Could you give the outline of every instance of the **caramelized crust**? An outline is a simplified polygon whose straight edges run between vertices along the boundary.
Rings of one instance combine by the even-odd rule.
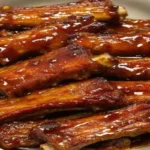
[[[33,127],[35,127],[45,122],[45,121],[27,121],[25,122],[14,122],[9,124],[5,124],[0,126],[0,146],[5,149],[11,149],[21,147],[32,147],[37,146],[41,143],[39,141],[32,139],[29,136],[29,134]]]
[[[5,121],[14,120],[16,115],[18,119],[21,117],[31,116],[35,113],[42,115],[47,113],[51,109],[58,109],[55,111],[60,111],[60,108],[65,110],[68,106],[72,111],[76,107],[88,108],[90,107],[98,109],[104,109],[131,104],[143,102],[146,102],[150,100],[150,83],[147,81],[143,82],[137,81],[139,82],[123,81],[114,81],[108,82],[101,78],[97,78],[89,80],[75,83],[64,86],[46,90],[34,93],[25,97],[20,98],[16,99],[12,99],[11,101],[1,100],[0,107],[4,109],[0,111],[2,115],[8,115],[4,118]],[[32,128],[50,120],[43,120],[39,121],[34,121],[16,122],[2,125],[0,128],[0,146],[6,149],[21,147],[30,147],[37,146],[42,143],[37,140],[29,139],[29,134]],[[114,150],[115,148],[118,150],[132,147],[139,146],[136,142],[141,137],[136,137],[138,138],[132,139],[126,138],[103,142],[90,146],[86,150],[94,147],[94,150]],[[148,142],[150,138],[142,138],[140,141],[141,145],[149,144]],[[41,110],[47,110],[47,111],[41,113]],[[124,98],[124,93],[126,95]],[[32,114],[29,113],[32,111]],[[17,113],[13,112],[19,112]]]
[[[150,135],[149,133],[145,133],[147,134],[143,134],[135,137],[130,138],[128,137],[122,138],[111,140],[100,142],[87,147],[82,149],[83,150],[139,150],[140,147],[142,147],[150,145]]]
[[[111,77],[115,77],[119,79],[130,80],[149,80],[150,78],[150,58],[141,58],[135,57],[137,58],[118,58],[119,63],[115,67],[115,64],[112,68],[105,72],[105,75]]]
[[[87,15],[93,16],[98,20],[109,20],[119,18],[118,10],[118,6],[113,6],[111,2],[108,0],[98,0],[90,1],[86,0],[88,1],[83,1],[65,4],[54,5],[50,6],[34,7],[14,7],[4,6],[0,8],[0,16],[1,20],[0,21],[1,27],[6,28],[19,28],[27,26],[27,27],[31,27],[36,26],[40,24],[47,23],[49,23],[53,21],[63,20],[72,15],[76,16],[80,16]],[[121,15],[126,16],[128,12],[124,11],[126,12],[121,13]]]
[[[150,91],[150,82],[148,81],[110,81],[108,82],[112,84],[110,85],[112,85],[123,92],[128,95],[131,94],[135,95],[138,94],[136,95],[140,94],[139,95],[143,93],[149,93]]]
[[[12,120],[17,120],[21,118],[25,118],[31,116],[37,115],[41,116],[41,115],[45,114],[62,110],[69,110],[88,109],[95,108],[104,110],[105,109],[117,107],[122,106],[125,102],[122,100],[124,95],[120,90],[117,90],[112,86],[105,80],[101,78],[96,78],[89,80],[75,83],[60,87],[58,87],[38,92],[33,93],[24,97],[13,99],[13,98],[8,100],[4,99],[3,98],[0,102],[0,123],[6,122]]]
[[[88,146],[87,147],[82,149],[83,150],[130,150],[131,146],[131,142],[130,138],[120,138],[118,139],[111,140],[100,142],[99,142],[95,144]],[[134,150],[136,150],[135,148]]]
[[[47,87],[55,86],[62,81],[69,79],[72,79],[79,80],[88,78],[91,74],[100,73],[117,63],[115,60],[107,55],[102,55],[96,58],[92,58],[92,55],[91,55],[89,50],[76,45],[70,45],[70,46],[63,48],[57,50],[46,54],[42,56],[36,57],[36,58],[21,62],[11,66],[3,68],[0,69],[0,86],[1,96],[6,96],[10,97],[17,96],[21,96],[27,93],[34,91],[38,89],[49,88]]]
[[[12,149],[22,147],[40,147],[38,146],[42,143],[37,140],[32,139],[29,135],[31,131],[33,128],[42,124],[47,123],[51,121],[53,121],[52,120],[48,118],[46,119],[42,118],[44,119],[40,119],[31,121],[23,121],[8,123],[6,123],[0,126],[0,146],[5,149]],[[61,121],[65,120],[70,119],[80,118],[88,115],[88,113],[83,113],[81,114],[68,116],[68,117],[55,118],[53,119]]]
[[[110,22],[107,26],[107,29],[105,33],[108,34],[106,33],[111,33],[115,34],[113,33],[126,34],[130,34],[142,32],[150,32],[150,20],[139,20],[131,19],[127,19],[123,21],[118,23],[114,23]]]
[[[51,51],[64,46],[67,44],[67,40],[69,35],[74,33],[78,31],[93,32],[95,32],[101,30],[105,28],[105,23],[96,22],[93,17],[88,16],[84,16],[80,17],[71,16],[68,20],[57,22],[55,22],[49,25],[44,25],[34,28],[30,30],[19,33],[14,35],[10,37],[6,37],[0,38],[0,65],[5,65],[10,64],[15,61],[22,59],[24,57],[34,56],[38,54],[43,54]]]
[[[108,82],[119,90],[121,90],[125,95],[126,93],[125,99],[126,103],[130,104],[139,103],[145,102],[150,100],[150,82],[148,81],[110,81],[112,82]]]
[[[10,97],[17,96],[21,96],[27,93],[40,89],[46,88],[51,86],[55,86],[60,82],[64,80],[71,79],[79,80],[86,79],[93,74],[97,73],[101,73],[105,71],[114,65],[118,62],[113,58],[106,54],[102,55],[92,58],[92,56],[89,50],[76,45],[71,45],[64,48],[59,49],[56,51],[51,52],[39,57],[15,64],[15,65],[3,68],[0,69],[0,83],[1,95]]]
[[[135,56],[139,55],[144,56],[150,56],[150,34],[146,32],[145,33],[141,33],[125,34],[101,34],[79,33],[75,38],[71,40],[72,42],[85,47],[88,48],[92,49],[92,53],[95,54],[99,54],[107,52],[108,53],[115,56]]]
[[[0,37],[9,37],[11,36],[16,32],[12,31],[11,31],[3,29],[1,30],[0,31]]]
[[[134,105],[118,110],[112,111],[102,114],[97,114],[82,118],[81,119],[69,120],[63,122],[55,121],[50,123],[44,124],[40,126],[35,128],[32,132],[32,137],[46,142],[55,149],[60,150],[78,150],[90,144],[92,144],[101,141],[112,139],[129,136],[129,137],[133,137],[141,134],[149,132],[150,128],[150,118],[149,120],[150,112],[150,104],[140,104],[138,105]]]

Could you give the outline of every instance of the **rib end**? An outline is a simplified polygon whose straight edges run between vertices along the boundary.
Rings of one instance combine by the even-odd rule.
[[[119,6],[118,9],[118,13],[120,17],[121,20],[125,19],[128,14],[127,10],[123,7],[121,6]]]
[[[43,144],[39,146],[41,147],[40,148],[43,150],[55,150],[51,145],[47,144]]]

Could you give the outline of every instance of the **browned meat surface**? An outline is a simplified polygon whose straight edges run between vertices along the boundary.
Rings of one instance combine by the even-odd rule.
[[[150,32],[150,20],[143,20],[131,19],[127,19],[123,21],[116,24],[117,23],[110,23],[107,27],[106,33],[111,33],[115,34],[113,33],[126,34],[130,34],[142,32]]]
[[[126,94],[125,100],[126,98],[126,103],[133,104],[131,103],[135,103],[139,102],[137,103],[145,102],[150,100],[150,82],[148,81],[110,81],[112,82],[108,82],[110,83],[119,90],[120,90],[125,94]]]
[[[0,102],[0,123],[6,122],[12,120],[17,120],[21,118],[24,118],[35,115],[39,115],[40,116],[48,113],[65,110],[91,109],[96,108],[101,110],[122,106],[125,102],[122,100],[124,95],[120,90],[117,90],[112,86],[105,80],[101,78],[96,78],[89,80],[75,83],[60,87],[58,87],[46,90],[33,93],[24,97],[13,99],[13,98],[8,100],[4,99],[3,98]]]
[[[75,38],[72,38],[70,43],[75,43],[77,44],[91,49],[93,54],[99,54],[107,52],[108,53],[115,56],[135,56],[139,55],[144,56],[150,56],[150,35],[148,32],[144,32],[142,33],[124,34],[101,34],[83,33],[77,33],[79,34],[75,35]]]
[[[17,96],[21,96],[27,93],[40,89],[49,88],[47,87],[55,86],[62,81],[69,79],[73,79],[77,80],[86,79],[92,75],[90,74],[101,73],[108,69],[112,66],[117,63],[117,61],[108,55],[106,54],[95,57],[92,56],[89,50],[76,45],[71,45],[64,48],[59,49],[56,51],[51,52],[39,57],[21,62],[11,66],[2,68],[0,70],[0,90],[1,96],[6,96],[10,97]]]
[[[29,135],[29,134],[33,127],[40,125],[40,124],[45,122],[46,124],[46,120],[44,121],[34,121],[18,122],[14,122],[9,124],[5,124],[1,126],[0,127],[0,146],[5,149],[9,149],[21,147],[32,147],[37,146],[41,143],[36,140],[30,138]]]
[[[149,81],[135,82],[133,81],[110,81],[108,82],[102,78],[97,78],[88,80],[71,84],[42,91],[33,93],[30,95],[21,98],[13,99],[9,101],[5,100],[5,99],[0,101],[0,106],[2,110],[0,110],[0,122],[5,121],[15,120],[19,119],[23,117],[28,117],[34,115],[41,115],[46,114],[51,112],[48,110],[56,109],[53,111],[57,111],[64,110],[70,107],[70,110],[79,109],[79,108],[84,109],[89,108],[104,109],[116,107],[123,106],[136,103],[147,102],[150,100],[150,85]],[[37,146],[41,143],[28,137],[31,129],[36,126],[43,123],[45,120],[41,121],[30,121],[16,122],[2,125],[0,128],[0,144],[3,148],[7,148],[28,147]],[[96,144],[87,148],[94,148],[97,150],[106,148],[107,149],[112,148],[111,150],[122,148],[135,146],[135,141],[139,140],[139,136],[138,138],[132,139],[132,145],[130,140],[125,138]],[[141,138],[144,139],[140,141],[141,145],[146,144],[150,140]]]
[[[55,22],[49,25],[38,26],[38,27],[13,35],[9,37],[1,37],[0,40],[0,65],[5,65],[10,64],[25,57],[29,56],[33,56],[46,53],[56,49],[64,46],[67,45],[67,40],[69,35],[74,33],[78,31],[95,32],[97,32],[105,29],[105,23],[96,22],[93,17],[88,16],[84,16],[80,17],[71,16],[68,20],[57,22]]]
[[[59,121],[54,121],[50,123],[47,123],[35,128],[32,132],[32,137],[46,142],[55,150],[55,149],[60,150],[78,150],[88,145],[101,141],[112,139],[129,136],[129,137],[133,137],[141,134],[149,132],[150,128],[150,104],[146,104],[142,104],[129,106],[129,107],[118,110],[116,110],[101,114],[97,114],[86,117],[79,119],[71,120],[67,120],[60,123]]]
[[[145,133],[147,134],[143,134],[135,137],[130,138],[132,137],[127,137],[111,140],[100,142],[87,147],[82,149],[83,150],[131,150],[129,149],[133,150],[137,150],[135,149],[138,148],[150,145],[150,135],[149,133]]]
[[[45,23],[50,23],[53,21],[63,20],[72,15],[78,16],[89,15],[93,16],[98,20],[107,20],[118,19],[120,16],[125,17],[127,14],[126,10],[123,9],[125,8],[118,9],[118,7],[113,5],[112,4],[109,0],[97,0],[93,1],[87,0],[89,1],[84,1],[76,2],[72,3],[46,6],[38,7],[16,7],[4,6],[0,8],[0,15],[1,21],[0,19],[1,28],[16,28],[37,26],[37,25]]]
[[[12,36],[15,32],[16,31],[11,31],[3,29],[1,30],[0,31],[0,37],[7,37]]]
[[[34,127],[38,126],[44,123],[49,123],[47,122],[53,121],[48,117],[46,117],[46,118],[34,120],[34,119],[31,121],[22,121],[16,122],[6,123],[0,126],[0,146],[5,149],[12,149],[22,147],[39,147],[39,146],[41,143],[37,140],[32,139],[29,135],[31,131]],[[53,118],[53,119],[61,121],[68,119],[72,119],[79,118],[86,116],[91,113],[78,113],[78,114],[66,116],[64,117],[59,117]],[[59,115],[61,116],[60,113]]]
[[[119,79],[128,80],[149,80],[150,78],[150,59],[149,57],[141,58],[136,57],[134,58],[118,58],[119,63],[117,64],[119,65],[114,65],[112,68],[107,71],[106,71],[104,76],[107,75],[105,76],[115,77]]]

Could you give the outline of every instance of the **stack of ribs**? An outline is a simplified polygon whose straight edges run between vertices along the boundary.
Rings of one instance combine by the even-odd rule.
[[[37,7],[16,7],[4,6],[0,7],[0,148],[5,149],[36,148],[40,148],[44,150],[125,150],[150,145],[150,57],[150,20],[144,20],[126,19],[127,13],[126,8],[114,4],[109,0],[79,0],[81,1],[71,3]]]

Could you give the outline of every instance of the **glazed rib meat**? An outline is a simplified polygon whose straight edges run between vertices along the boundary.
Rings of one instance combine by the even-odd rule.
[[[137,150],[141,147],[148,146],[150,143],[150,134],[148,133],[144,134],[134,137],[130,138],[129,137],[125,137],[117,139],[105,141],[97,143],[82,149],[83,150]]]
[[[30,132],[32,128],[37,126],[41,124],[42,123],[46,122],[46,120],[44,121],[34,121],[18,122],[14,122],[9,124],[5,124],[1,126],[0,127],[0,144],[1,148],[7,149],[11,149],[21,147],[32,147],[37,146],[41,143],[36,140],[30,138],[29,135]]]
[[[30,133],[32,130],[34,128],[46,123],[49,123],[54,120],[48,119],[40,119],[38,120],[28,121],[14,122],[10,123],[6,123],[0,126],[0,146],[5,149],[12,149],[22,147],[37,147],[41,144],[44,143],[30,137]],[[83,150],[115,150],[124,150],[126,147],[126,149],[133,148],[150,144],[150,134],[148,133],[132,138],[127,138],[129,137],[105,141],[94,144],[82,149]],[[69,119],[75,119],[87,116],[90,114],[78,114],[80,115],[76,115],[62,118],[56,120],[61,120],[63,121]]]
[[[0,37],[8,37],[13,35],[14,33],[14,31],[11,31],[3,29],[1,30],[0,31]]]
[[[0,126],[0,146],[4,149],[12,149],[22,147],[37,147],[42,143],[37,140],[32,139],[29,135],[31,131],[33,128],[42,124],[47,123],[53,120],[49,119],[50,118],[44,118],[42,119],[35,120],[29,121],[25,121],[15,122],[17,121],[10,123],[6,123]],[[73,115],[67,117],[55,118],[53,119],[61,121],[68,119],[71,119],[80,118],[88,115],[88,113],[83,113],[79,114]]]
[[[24,57],[40,54],[43,54],[64,46],[67,44],[67,40],[69,35],[74,33],[78,31],[93,32],[97,32],[100,30],[105,29],[105,23],[96,22],[93,17],[87,16],[85,16],[79,17],[72,16],[68,18],[68,20],[57,22],[51,23],[53,24],[47,25],[39,26],[33,29],[22,32],[14,35],[10,37],[6,37],[0,38],[0,65],[5,65],[10,64],[15,61],[22,59]]]
[[[24,27],[31,27],[36,26],[40,24],[46,23],[50,23],[53,21],[63,20],[72,15],[77,16],[89,15],[94,16],[96,20],[106,20],[119,19],[121,15],[124,18],[127,14],[126,10],[122,7],[117,8],[119,7],[112,5],[112,3],[108,0],[96,0],[88,1],[84,1],[76,2],[72,3],[56,5],[49,6],[35,7],[14,7],[4,6],[0,8],[0,19],[1,17],[0,23],[2,28],[10,28],[12,29]]]
[[[109,83],[115,87],[116,89],[121,90],[125,95],[126,93],[126,97],[124,99],[128,104],[139,103],[145,102],[150,100],[150,82],[148,81],[110,81]]]
[[[144,58],[136,57],[134,58],[117,58],[118,62],[119,61],[118,65],[114,65],[112,68],[105,72],[104,73],[105,75],[104,76],[114,77],[118,79],[129,80],[149,80],[150,78],[150,58],[146,57]]]
[[[131,19],[127,19],[123,21],[118,23],[114,23],[110,22],[107,26],[106,34],[109,33],[113,33],[113,34],[117,33],[122,34],[130,34],[144,32],[150,32],[150,20],[139,20]]]
[[[150,56],[150,35],[148,32],[144,32],[142,33],[124,34],[100,34],[80,33],[75,36],[75,38],[71,39],[72,42],[85,47],[92,49],[92,53],[95,54],[100,54],[106,52],[112,55],[117,56],[135,56],[139,55],[144,56]]]
[[[64,86],[33,93],[30,95],[20,98],[8,100],[1,100],[0,103],[1,110],[0,111],[0,122],[14,120],[19,119],[23,117],[27,117],[31,116],[35,114],[42,115],[46,114],[51,112],[49,110],[59,111],[68,108],[71,110],[78,108],[84,109],[89,108],[104,109],[117,107],[124,106],[131,104],[139,103],[144,102],[149,102],[150,98],[150,84],[148,81],[142,82],[120,81],[111,81],[107,82],[104,78],[96,78],[80,82],[74,83]],[[17,122],[5,124],[0,127],[0,145],[4,148],[11,148],[35,146],[41,144],[36,140],[29,138],[30,130],[34,127],[40,125],[38,124],[43,124],[43,119],[41,122],[37,121]],[[109,146],[106,141],[105,145],[102,144],[103,147]],[[97,147],[100,147],[102,145],[97,144]],[[119,142],[115,140],[117,143]],[[32,114],[29,113],[32,112]]]
[[[30,92],[40,89],[49,88],[47,87],[55,86],[62,81],[70,79],[80,80],[82,79],[86,79],[92,75],[92,74],[99,73],[101,74],[104,70],[105,71],[115,64],[117,64],[117,61],[113,58],[106,54],[100,55],[96,57],[92,56],[89,50],[76,45],[70,45],[66,47],[65,47],[38,57],[18,63],[14,65],[7,67],[1,68],[0,71],[0,90],[1,96],[13,97],[16,96],[21,96]]]
[[[112,86],[105,80],[101,78],[96,78],[94,79],[89,80],[85,81],[82,81],[64,86],[45,90],[43,91],[36,92],[26,96],[7,100],[8,99],[2,99],[0,102],[0,123],[7,122],[13,120],[17,120],[21,118],[27,118],[31,116],[44,115],[49,113],[56,112],[64,110],[97,109],[103,110],[105,109],[117,107],[121,106],[126,102],[123,100],[124,94],[119,90],[117,90]]]
[[[96,143],[96,144],[91,145],[84,148],[81,150],[130,150],[131,146],[131,142],[130,138],[120,138],[118,139],[110,140]],[[43,145],[46,146],[48,147],[48,145]],[[44,149],[46,150],[46,148]]]
[[[97,114],[86,117],[79,119],[71,120],[67,120],[60,123],[59,121],[55,121],[50,123],[44,124],[40,126],[35,128],[32,132],[32,137],[46,142],[55,150],[55,149],[60,150],[78,150],[84,147],[97,142],[112,139],[129,136],[129,137],[133,137],[142,134],[149,132],[150,128],[150,118],[149,120],[150,112],[150,104],[146,104],[142,104],[129,106],[129,107],[118,110],[116,110],[101,114]]]

